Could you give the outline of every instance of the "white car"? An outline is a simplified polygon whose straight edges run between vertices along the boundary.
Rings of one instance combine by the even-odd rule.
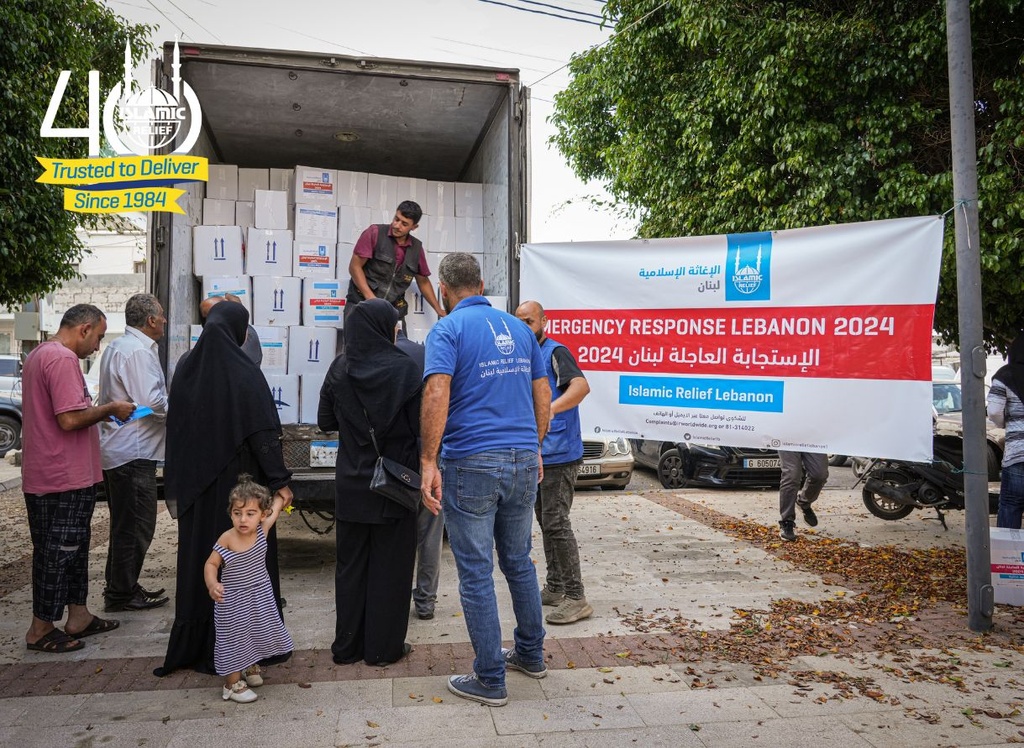
[[[0,357],[0,395],[9,397],[20,398],[21,384],[21,372],[22,366],[20,357],[12,354],[2,354]]]
[[[584,450],[582,466],[575,483],[576,487],[624,488],[629,484],[634,466],[634,458],[629,439],[610,437],[592,437],[584,436],[583,441]]]

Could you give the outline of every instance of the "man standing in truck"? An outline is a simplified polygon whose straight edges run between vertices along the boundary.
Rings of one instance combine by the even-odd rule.
[[[429,278],[430,273],[423,245],[411,232],[417,228],[422,214],[422,208],[414,201],[403,201],[398,206],[391,224],[373,224],[364,230],[355,244],[349,266],[350,281],[347,293],[345,312],[346,319],[356,303],[371,298],[383,298],[395,306],[403,323],[408,310],[405,294],[414,277],[422,296],[441,319],[446,314],[437,299]]]

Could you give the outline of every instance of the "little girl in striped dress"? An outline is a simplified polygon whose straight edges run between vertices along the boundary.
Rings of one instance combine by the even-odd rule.
[[[229,495],[228,511],[234,526],[220,536],[204,568],[204,576],[211,598],[215,601],[214,614],[216,632],[214,662],[217,674],[226,676],[221,698],[241,703],[255,702],[257,695],[249,688],[261,685],[263,681],[258,661],[292,651],[293,641],[282,620],[266,567],[267,536],[285,505],[285,499],[279,493],[271,497],[268,489],[252,480],[251,476],[243,473]]]

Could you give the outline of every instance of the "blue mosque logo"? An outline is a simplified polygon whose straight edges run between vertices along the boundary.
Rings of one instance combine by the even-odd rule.
[[[772,236],[770,232],[755,232],[751,233],[727,235],[728,246],[727,265],[729,269],[728,281],[726,285],[726,301],[767,300],[771,298],[770,270],[771,262]]]

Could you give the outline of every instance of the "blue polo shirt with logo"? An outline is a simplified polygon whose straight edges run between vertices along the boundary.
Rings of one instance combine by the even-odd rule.
[[[538,442],[532,390],[533,380],[547,377],[545,361],[536,337],[527,325],[512,315],[496,309],[481,295],[463,299],[446,317],[438,321],[427,337],[424,378],[440,373],[452,376],[448,417],[441,447],[441,458],[458,459],[490,450],[513,448],[537,450]]]

